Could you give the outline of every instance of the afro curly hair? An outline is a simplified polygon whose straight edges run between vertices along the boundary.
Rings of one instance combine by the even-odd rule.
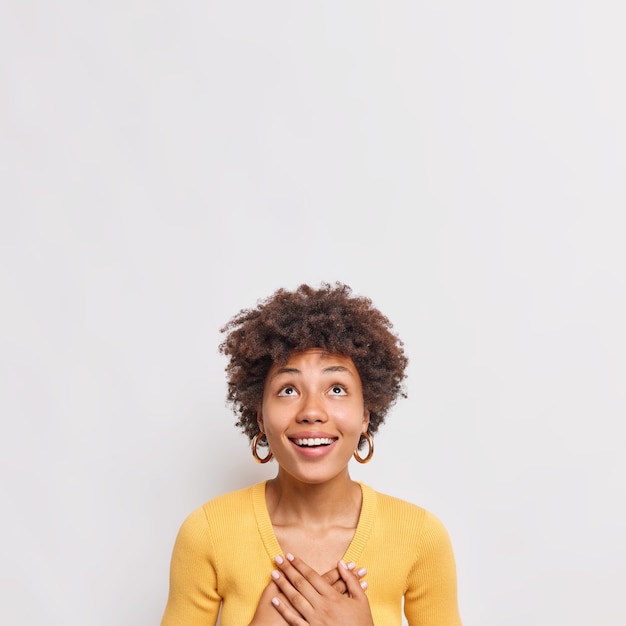
[[[392,330],[390,320],[374,307],[370,298],[352,295],[351,287],[337,281],[334,285],[324,283],[317,289],[305,284],[292,291],[280,289],[264,300],[259,300],[255,308],[241,310],[220,330],[227,335],[218,350],[230,359],[225,369],[228,383],[227,402],[233,409],[238,420],[236,424],[251,440],[258,432],[257,412],[261,405],[266,377],[272,365],[286,363],[291,353],[316,348],[351,358],[361,378],[365,405],[370,412],[369,433],[374,434],[399,396],[406,397],[403,383],[408,360],[404,353],[403,343]]]

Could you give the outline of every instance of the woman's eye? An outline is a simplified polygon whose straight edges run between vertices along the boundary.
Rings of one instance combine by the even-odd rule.
[[[288,386],[281,389],[278,394],[280,396],[291,396],[296,394],[296,389],[290,386]]]
[[[339,396],[346,395],[347,393],[344,387],[337,385],[335,385],[330,388],[330,394],[332,395]]]

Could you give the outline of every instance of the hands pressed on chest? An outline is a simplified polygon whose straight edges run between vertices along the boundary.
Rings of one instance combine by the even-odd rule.
[[[325,574],[321,576],[301,559],[288,554],[286,559],[276,557],[277,568],[272,574],[272,580],[263,592],[253,620],[249,626],[330,626],[346,623],[362,626],[373,626],[369,603],[364,591],[368,584],[359,581],[367,572],[363,569],[357,569],[353,564],[347,565],[342,562]]]

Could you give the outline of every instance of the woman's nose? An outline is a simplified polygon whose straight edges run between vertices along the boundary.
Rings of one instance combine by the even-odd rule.
[[[297,421],[304,423],[323,422],[327,421],[327,415],[323,405],[322,401],[313,395],[305,397],[297,416]]]

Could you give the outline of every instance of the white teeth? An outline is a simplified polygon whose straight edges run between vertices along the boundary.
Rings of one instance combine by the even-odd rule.
[[[334,439],[328,438],[307,438],[305,439],[294,439],[295,443],[300,446],[310,446],[329,445],[333,443]]]

